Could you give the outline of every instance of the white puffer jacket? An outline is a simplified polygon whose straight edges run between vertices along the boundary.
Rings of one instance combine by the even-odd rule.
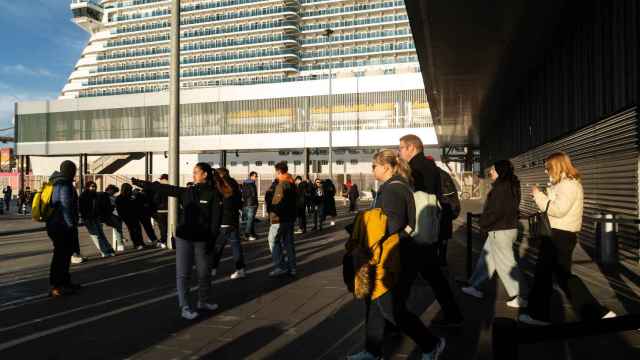
[[[584,204],[584,197],[582,184],[578,181],[573,179],[569,179],[563,176],[562,180],[558,183],[549,187],[546,194],[539,192],[533,197],[540,211],[544,211],[549,200],[550,202],[548,212],[549,221],[552,228],[576,233],[581,230]]]

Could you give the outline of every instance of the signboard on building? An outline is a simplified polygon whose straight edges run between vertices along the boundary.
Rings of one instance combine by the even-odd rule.
[[[12,147],[7,147],[3,148],[0,148],[0,172],[5,171],[3,172],[8,172],[12,170],[15,166],[15,159]]]

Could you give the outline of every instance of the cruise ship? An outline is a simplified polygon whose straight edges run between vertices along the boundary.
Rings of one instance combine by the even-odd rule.
[[[225,164],[234,172],[247,172],[246,164],[268,164],[276,160],[264,154],[308,154],[315,163],[312,172],[326,174],[330,128],[335,149],[334,172],[370,172],[371,153],[376,149],[396,145],[400,136],[416,132],[428,146],[437,143],[407,15],[403,0],[182,0],[180,19],[181,154],[182,172],[188,172],[188,163],[207,158],[215,165]],[[161,173],[166,167],[170,43],[170,0],[73,0],[70,5],[73,21],[91,36],[57,100],[19,103],[16,108],[18,154],[30,156],[34,173],[53,157],[85,156],[90,163],[103,164],[115,173],[137,173],[147,163],[136,153],[154,157],[151,173]],[[114,170],[110,160],[127,157],[124,166]],[[221,156],[222,152],[244,155],[244,159]],[[97,173],[106,171],[90,164],[86,168]],[[257,170],[272,173],[273,167],[262,165]],[[291,162],[305,161],[301,155]],[[345,163],[353,167],[345,171]]]

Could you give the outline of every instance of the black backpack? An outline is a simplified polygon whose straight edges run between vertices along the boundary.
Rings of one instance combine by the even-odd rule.
[[[451,219],[456,219],[460,214],[461,210],[461,206],[459,198],[457,189],[453,180],[449,174],[443,170],[440,171],[441,179],[441,189],[442,197],[440,201],[443,207],[443,211],[450,211]]]

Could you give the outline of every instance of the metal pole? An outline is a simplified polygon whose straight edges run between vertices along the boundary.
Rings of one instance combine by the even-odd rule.
[[[175,186],[179,186],[179,159],[180,113],[180,0],[173,0],[171,12],[171,60],[170,83],[170,116],[168,129],[169,141],[169,183]],[[175,197],[168,197],[168,248],[173,249],[173,240],[178,220],[178,199]]]
[[[333,182],[333,145],[332,141],[333,119],[333,112],[332,89],[332,60],[330,57],[329,62],[329,87],[328,98],[329,114],[328,112],[329,120],[329,177]],[[330,42],[330,37],[334,31],[331,29],[326,29],[324,34],[327,38],[327,42]]]
[[[467,278],[470,279],[473,271],[473,264],[472,260],[473,252],[472,253],[473,247],[472,241],[473,233],[473,216],[471,212],[467,212],[467,238],[466,261],[466,266]]]

